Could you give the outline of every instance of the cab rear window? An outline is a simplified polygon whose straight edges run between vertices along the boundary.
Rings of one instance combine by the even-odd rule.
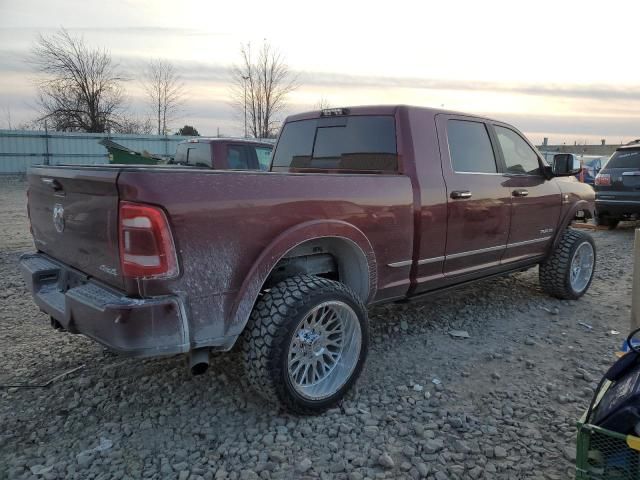
[[[607,163],[605,167],[606,169],[615,168],[640,168],[640,150],[617,150],[612,156]]]
[[[342,116],[290,122],[284,126],[273,159],[273,170],[291,169],[296,170],[331,170],[364,171],[372,173],[397,172],[398,168],[395,123],[394,116]]]

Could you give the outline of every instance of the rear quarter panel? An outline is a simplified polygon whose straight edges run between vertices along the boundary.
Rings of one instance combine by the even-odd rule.
[[[267,252],[275,239],[300,230],[295,228],[305,224],[304,235],[297,235],[291,243],[300,243],[307,237],[340,236],[361,233],[362,238],[352,241],[363,243],[363,238],[372,246],[373,274],[379,292],[402,281],[400,277],[407,274],[386,266],[400,258],[410,258],[412,251],[412,189],[409,177],[393,175],[290,174],[286,173],[194,171],[126,171],[120,175],[118,183],[121,199],[159,205],[167,212],[178,251],[181,272],[180,277],[168,283],[140,283],[129,285],[128,289],[138,289],[142,295],[160,294],[165,288],[184,297],[189,310],[192,345],[196,346],[218,343],[222,337],[234,336],[241,332],[255,298],[249,291],[250,305],[240,305],[239,298],[247,298],[247,289],[261,287],[254,281],[246,281],[250,272],[260,278],[268,275],[268,266],[279,260]],[[279,245],[287,244],[280,238]],[[370,300],[376,294],[370,291]],[[335,228],[336,222],[343,227]]]

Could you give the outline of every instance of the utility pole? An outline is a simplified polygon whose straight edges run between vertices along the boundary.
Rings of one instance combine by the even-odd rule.
[[[242,76],[244,89],[244,138],[247,138],[247,81],[251,77],[247,76]]]

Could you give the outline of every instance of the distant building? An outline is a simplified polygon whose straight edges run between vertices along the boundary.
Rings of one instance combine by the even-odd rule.
[[[600,145],[550,145],[545,142],[541,145],[536,146],[539,150],[548,152],[565,153],[572,153],[584,155],[608,156],[614,153],[617,148],[622,145],[616,144],[607,145],[603,139]]]

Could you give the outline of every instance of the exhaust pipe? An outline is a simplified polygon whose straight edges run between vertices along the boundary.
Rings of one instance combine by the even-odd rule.
[[[199,375],[204,374],[207,370],[209,366],[209,349],[196,349],[191,351],[189,357],[189,368],[192,375]]]

